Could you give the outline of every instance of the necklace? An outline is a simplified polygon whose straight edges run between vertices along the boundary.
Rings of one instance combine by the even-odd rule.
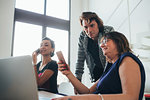
[[[39,71],[43,71],[42,70],[46,65],[47,64],[41,65],[40,63]]]

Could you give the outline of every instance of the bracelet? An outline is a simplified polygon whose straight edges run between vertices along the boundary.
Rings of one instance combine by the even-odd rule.
[[[104,100],[103,96],[101,94],[97,94],[100,95],[101,99],[102,100]]]

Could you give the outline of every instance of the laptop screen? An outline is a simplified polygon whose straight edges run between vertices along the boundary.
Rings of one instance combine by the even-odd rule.
[[[38,100],[38,94],[36,80],[33,67],[32,64],[32,60],[31,56],[27,55],[26,56],[10,57],[11,58],[0,59],[0,100],[10,99],[11,100]]]

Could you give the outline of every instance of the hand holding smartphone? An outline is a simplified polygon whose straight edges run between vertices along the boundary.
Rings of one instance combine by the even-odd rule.
[[[37,63],[37,57],[40,52],[40,49],[39,48],[33,52],[32,55],[33,64],[36,65]]]
[[[68,70],[68,68],[66,62],[63,55],[61,51],[57,51],[56,54],[59,60],[60,61],[64,64],[66,64],[66,66],[64,66],[65,69],[63,70]]]
[[[35,51],[38,55],[40,53],[40,49],[39,48]]]

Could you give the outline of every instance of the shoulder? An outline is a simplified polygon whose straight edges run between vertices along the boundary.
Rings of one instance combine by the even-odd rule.
[[[120,67],[118,68],[123,69],[129,69],[127,70],[131,69],[129,70],[134,69],[139,69],[140,67],[138,66],[140,66],[138,62],[136,62],[138,61],[134,59],[133,56],[132,56],[127,55],[123,57],[121,63],[120,62]]]
[[[141,65],[140,62],[140,60],[133,54],[129,52],[125,52],[127,53],[122,54],[117,61],[117,63],[119,66],[118,67],[123,64],[129,64],[129,65],[134,62],[135,65],[135,63]]]
[[[122,61],[122,63],[127,64],[137,64],[137,63],[133,58],[129,56],[125,56]]]
[[[113,29],[113,27],[111,26],[106,25],[105,27],[104,25],[104,29]]]
[[[133,60],[139,64],[139,65],[143,66],[142,62],[140,60],[137,56],[130,52],[127,52],[123,54],[120,56],[120,62],[125,58],[127,57],[129,60],[129,58]]]
[[[87,36],[86,35],[84,31],[81,31],[80,36],[79,38],[83,38]]]
[[[47,64],[48,68],[49,69],[53,70],[57,70],[58,69],[58,65],[56,61],[53,60],[51,61]]]
[[[51,65],[58,66],[57,62],[54,60],[53,59],[50,63]]]
[[[79,39],[79,44],[80,44],[84,43],[85,39],[87,39],[88,38],[85,32],[83,30],[80,34]]]
[[[119,62],[123,62],[121,61],[125,59],[125,58],[129,58],[134,60],[135,61],[139,62],[141,61],[137,58],[139,57],[136,57],[133,53],[129,52],[126,52],[122,54],[119,58]]]
[[[138,63],[130,57],[128,56],[126,56],[121,63],[119,68],[119,72],[122,77],[128,76],[126,77],[131,77],[133,74],[134,72],[134,75],[138,73],[140,76],[140,67]]]
[[[111,26],[104,26],[104,31],[105,33],[114,31],[114,28]]]

